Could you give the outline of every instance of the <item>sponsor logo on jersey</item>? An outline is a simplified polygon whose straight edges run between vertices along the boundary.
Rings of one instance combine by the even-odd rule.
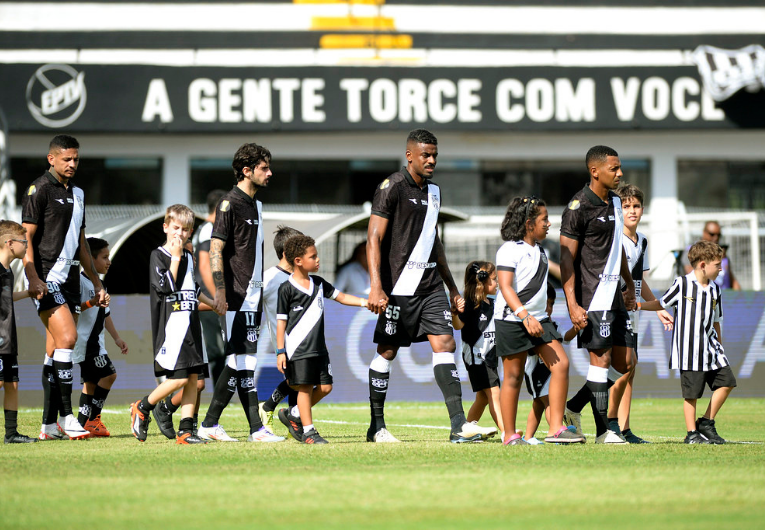
[[[103,368],[107,365],[107,361],[105,356],[101,355],[98,356],[94,358],[94,362],[95,366],[102,369]]]
[[[610,323],[604,322],[606,323],[601,323],[599,329],[599,333],[601,337],[606,338],[610,336],[611,332],[611,330]]]
[[[56,259],[58,263],[64,263],[65,265],[72,266],[77,266],[81,265],[79,260],[69,259],[60,257]]]
[[[413,269],[427,269],[436,268],[437,264],[436,262],[425,262],[407,261],[406,268]]]
[[[389,379],[371,378],[371,383],[374,388],[385,389],[389,388],[388,387]]]
[[[48,64],[38,68],[28,82],[26,92],[26,100],[28,109],[35,120],[46,127],[55,128],[65,127],[75,122],[83,112],[87,101],[87,95],[84,78],[85,72],[79,72],[70,66],[61,64]]]
[[[293,313],[294,312],[301,311],[304,309],[303,306],[299,305],[292,308]]]
[[[36,186],[32,185],[28,188],[28,190],[27,195],[31,195],[30,196],[36,192]]]
[[[429,196],[435,210],[438,211],[440,210],[440,201],[438,197],[437,196],[433,194],[429,194]]]
[[[408,199],[414,204],[416,205],[417,203],[417,199],[413,198]]]
[[[197,301],[196,292],[191,290],[183,290],[181,291],[177,291],[165,297],[165,301],[172,304],[173,311],[192,311],[196,309],[198,300]]]
[[[605,283],[611,281],[617,281],[620,279],[620,275],[616,274],[612,275],[600,274],[599,279],[601,283]]]
[[[264,286],[264,282],[260,281],[250,281],[249,284],[250,287],[257,288],[263,288]]]
[[[225,212],[229,210],[230,206],[230,202],[227,200],[223,200],[220,204],[219,209],[221,212]]]
[[[393,336],[396,332],[396,323],[391,321],[387,321],[385,327],[385,332],[389,335]]]
[[[450,310],[444,310],[443,313],[444,317],[446,321],[451,322],[452,318],[452,315]]]
[[[571,210],[575,210],[579,209],[581,205],[580,201],[575,199],[576,200],[572,200],[568,205],[568,208]]]

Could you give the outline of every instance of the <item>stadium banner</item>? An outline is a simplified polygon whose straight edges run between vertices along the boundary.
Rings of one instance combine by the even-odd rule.
[[[328,131],[410,129],[416,124],[443,130],[538,130],[717,129],[765,126],[761,113],[741,112],[735,98],[716,104],[695,66],[657,67],[493,67],[489,68],[403,67],[191,67],[128,65],[0,64],[0,76],[4,81],[0,104],[5,109],[11,132],[37,132],[64,129],[69,132],[158,133],[192,133],[274,131]]]
[[[334,380],[334,391],[326,398],[328,402],[368,402],[368,366],[376,350],[372,340],[376,316],[369,311],[329,302],[326,306],[326,337]],[[723,295],[724,321],[722,326],[724,347],[739,385],[733,394],[737,397],[765,397],[765,386],[761,383],[765,375],[765,292],[742,292],[726,291]],[[107,349],[118,373],[111,399],[124,400],[144,396],[155,386],[148,299],[147,295],[116,295],[111,298],[112,317],[120,335],[131,349],[127,356],[122,356],[110,337],[106,336]],[[667,369],[671,334],[665,331],[654,313],[642,312],[639,327],[639,360],[634,389],[636,397],[681,397],[679,371]],[[32,303],[26,299],[16,305],[20,356],[19,362],[21,406],[38,406],[42,401],[41,369],[45,344],[45,332]],[[388,399],[392,401],[443,401],[440,392],[434,381],[429,343],[418,343],[409,348],[402,348],[393,364]],[[274,354],[260,354],[256,375],[258,389],[263,400],[283,378],[276,368]],[[576,348],[575,342],[564,346],[571,361],[570,390],[575,390],[583,383],[588,367],[587,351]],[[563,294],[559,291],[553,317],[563,331],[570,327]],[[463,362],[456,356],[465,400],[472,400],[473,396]],[[208,400],[213,389],[209,379],[205,393]],[[456,331],[457,351],[460,351],[460,333]],[[529,398],[524,387],[522,394],[523,399]]]

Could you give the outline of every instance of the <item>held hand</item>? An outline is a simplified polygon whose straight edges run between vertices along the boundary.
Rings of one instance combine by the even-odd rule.
[[[120,338],[120,339],[115,340],[115,344],[120,348],[122,354],[125,355],[128,353],[128,346],[125,342],[125,341]]]
[[[673,316],[669,314],[666,310],[661,310],[656,313],[658,317],[664,326],[665,331],[672,331],[674,322]]]
[[[453,310],[456,309],[456,311],[460,313],[464,312],[465,306],[465,301],[463,297],[458,294],[453,298]]]
[[[523,323],[528,333],[533,337],[540,337],[543,335],[544,331],[542,326],[537,319],[529,314],[525,319]]]
[[[633,311],[637,308],[636,303],[635,291],[630,289],[626,289],[628,290],[622,292],[624,301],[627,311]]]
[[[94,305],[101,307],[108,307],[110,299],[110,297],[105,289],[101,288],[101,290],[97,292],[94,298]]]
[[[372,288],[369,295],[368,302],[368,307],[374,314],[379,314],[385,311],[387,307],[388,302],[388,298],[383,291],[379,288]]]
[[[213,302],[213,309],[217,314],[221,315],[225,315],[227,308],[226,297],[224,288],[218,288],[215,293]]]
[[[569,307],[569,313],[571,321],[573,325],[577,332],[578,332],[585,328],[588,324],[587,316],[587,312],[582,307],[578,305],[574,305],[573,307]]]
[[[39,300],[48,293],[47,284],[38,278],[36,278],[29,281],[29,290],[30,296]]]
[[[284,374],[286,369],[286,354],[278,354],[277,357],[277,362],[276,360],[277,367],[280,373]]]

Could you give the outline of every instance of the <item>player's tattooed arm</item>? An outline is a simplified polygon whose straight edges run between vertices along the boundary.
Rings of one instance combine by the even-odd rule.
[[[216,291],[214,297],[214,303],[213,307],[216,313],[221,314],[225,314],[226,308],[226,298],[222,252],[226,241],[213,237],[210,243],[210,265],[212,276]]]

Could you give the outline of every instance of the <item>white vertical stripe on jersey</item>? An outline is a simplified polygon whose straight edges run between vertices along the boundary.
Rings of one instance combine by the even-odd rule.
[[[163,368],[167,370],[174,370],[190,325],[192,311],[179,311],[171,314],[165,326],[165,340],[162,347],[164,354],[156,356],[157,363]],[[193,259],[188,255],[186,270],[180,290],[187,290],[194,291],[195,287],[193,269]]]
[[[588,311],[608,311],[612,310],[613,302],[619,282],[622,252],[623,222],[623,217],[620,198],[613,196],[615,222],[614,229],[614,234],[608,259],[602,272],[599,284],[588,307]]]
[[[256,238],[256,257],[251,278],[245,298],[239,311],[259,311],[263,287],[263,270],[264,256],[263,258],[264,243],[262,213],[262,203],[256,200],[256,205],[258,220],[258,226]]]
[[[428,203],[426,216],[424,220],[420,236],[411,254],[392,291],[392,295],[412,296],[418,287],[424,273],[425,269],[416,265],[428,263],[436,236],[436,230],[440,205],[440,191],[438,186],[428,184]]]
[[[75,255],[79,244],[81,229],[84,213],[84,193],[80,188],[74,187],[73,194],[74,201],[71,220],[66,234],[64,244],[58,259],[47,275],[46,281],[54,281],[60,283],[64,283],[68,277],[70,269],[72,266],[71,261],[77,259]]]
[[[311,279],[311,291],[317,291],[314,299],[311,304],[303,313],[295,327],[291,329],[290,333],[285,335],[285,344],[288,359],[290,359],[296,350],[318,323],[323,313],[324,300],[323,299],[323,288],[315,289],[313,279]]]
[[[86,356],[87,344],[92,332],[98,316],[98,306],[88,310],[84,310],[80,315],[77,322],[77,340],[73,351],[72,358],[72,363],[79,363],[84,361]],[[90,298],[89,293],[94,287],[91,281],[81,276],[80,279],[80,304],[85,302]],[[103,347],[105,345],[99,344]]]

